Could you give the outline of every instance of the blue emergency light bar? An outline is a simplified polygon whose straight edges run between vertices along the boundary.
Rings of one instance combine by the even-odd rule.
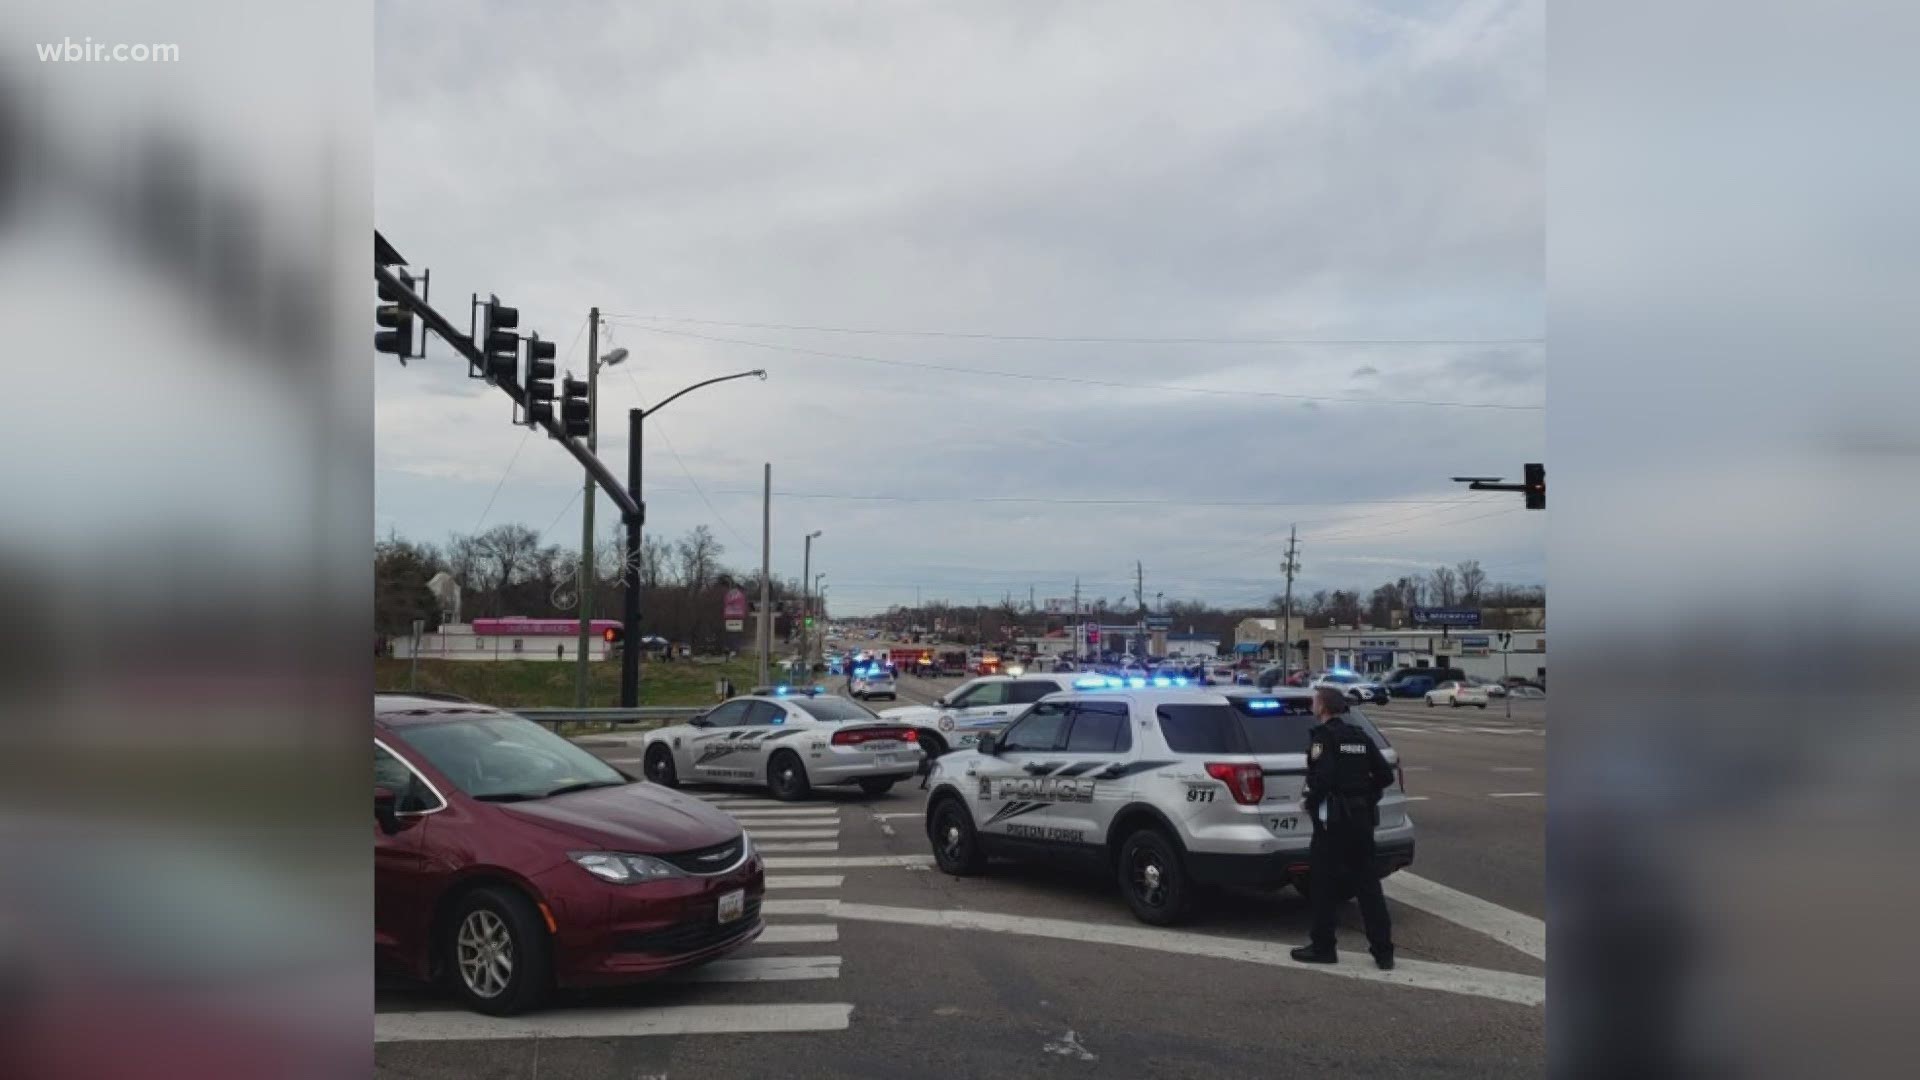
[[[1147,680],[1142,677],[1131,677],[1126,680],[1128,686],[1134,688],[1144,688],[1147,684]]]
[[[1246,702],[1247,709],[1255,711],[1271,711],[1280,709],[1281,703],[1275,699],[1251,699]]]

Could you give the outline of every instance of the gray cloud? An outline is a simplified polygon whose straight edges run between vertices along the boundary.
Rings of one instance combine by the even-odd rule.
[[[1098,24],[1022,3],[924,7],[562,4],[495,10],[429,2],[381,7],[379,223],[406,253],[435,267],[436,297],[497,290],[578,369],[585,309],[768,323],[1119,337],[1537,338],[1541,327],[1540,6],[1435,8],[1420,15],[1254,3],[1211,6],[1207,21],[1174,4],[1115,5]],[[603,453],[624,462],[624,408],[718,373],[766,366],[771,381],[714,388],[675,402],[648,443],[650,522],[672,533],[713,517],[685,473],[707,490],[734,560],[757,559],[759,463],[773,461],[777,489],[833,494],[1110,497],[1285,502],[1270,509],[782,499],[775,511],[776,568],[795,573],[801,532],[829,529],[816,555],[839,602],[864,606],[1015,584],[1020,575],[1117,580],[1136,557],[1166,569],[1157,589],[1225,601],[1266,595],[1287,523],[1325,519],[1329,543],[1303,560],[1324,586],[1372,584],[1374,572],[1333,556],[1476,557],[1537,579],[1542,536],[1534,520],[1443,511],[1388,500],[1460,498],[1444,478],[1460,469],[1514,470],[1544,445],[1541,412],[1297,402],[1247,392],[1541,404],[1545,353],[1538,345],[1151,345],[898,337],[616,321],[609,332],[634,358],[603,378]],[[503,400],[441,360],[378,372],[379,520],[426,539],[472,526],[511,458],[516,463],[488,518],[546,526],[574,492],[578,470],[552,446],[519,446]],[[1196,394],[954,374],[652,333],[645,326],[897,361],[1226,391]]]

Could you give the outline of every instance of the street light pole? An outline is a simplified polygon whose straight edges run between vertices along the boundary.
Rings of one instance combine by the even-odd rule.
[[[587,707],[590,676],[590,628],[597,577],[595,569],[594,520],[597,491],[592,473],[588,472],[584,480],[582,540],[577,584],[578,598],[576,609],[579,624],[576,667],[576,708]],[[587,441],[590,454],[597,452],[597,374],[600,366],[615,366],[628,356],[626,348],[615,349],[603,358],[598,353],[599,308],[591,308],[588,341],[588,395],[589,411]]]
[[[627,493],[635,508],[622,516],[626,529],[622,559],[624,585],[621,708],[638,707],[640,667],[639,662],[640,580],[638,563],[646,508],[642,496],[643,424],[646,417],[656,414],[674,400],[702,387],[746,377],[767,378],[765,369],[754,370],[705,380],[682,389],[659,402],[651,409],[629,409],[629,449]]]
[[[824,534],[821,529],[806,535],[803,559],[803,574],[801,583],[803,591],[801,616],[800,653],[802,661],[808,665],[810,674],[812,653],[811,648],[812,635],[810,623],[812,614],[811,601],[810,550],[812,541]]]

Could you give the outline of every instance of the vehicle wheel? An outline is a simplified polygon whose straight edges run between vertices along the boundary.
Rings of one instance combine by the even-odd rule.
[[[1433,708],[1435,704],[1431,698],[1426,698],[1426,704],[1428,708]]]
[[[646,753],[644,769],[647,779],[668,788],[674,788],[678,786],[677,774],[671,752],[667,747],[657,744]]]
[[[1487,703],[1483,702],[1477,704],[1477,707],[1483,710],[1487,709]]]
[[[1141,829],[1131,834],[1123,843],[1118,862],[1119,882],[1124,896],[1136,916],[1144,922],[1160,926],[1173,925],[1183,918],[1192,892],[1178,854],[1170,840],[1156,829]]]
[[[1363,701],[1362,695],[1357,691],[1349,691],[1347,697],[1348,695],[1349,700],[1355,703],[1359,703]]]
[[[869,796],[878,796],[885,795],[895,785],[896,781],[892,779],[866,778],[858,781],[858,785],[863,793]]]
[[[985,868],[986,861],[973,823],[963,804],[956,798],[947,796],[938,801],[929,813],[928,834],[937,863],[942,871],[957,877],[977,875]]]
[[[1457,708],[1461,705],[1457,698],[1450,699],[1449,704],[1451,708]]]
[[[781,801],[798,801],[807,798],[810,792],[810,784],[803,764],[798,756],[790,750],[782,750],[775,754],[769,763],[768,774],[768,785],[773,795]]]
[[[448,925],[444,944],[445,968],[459,997],[471,1009],[491,1015],[511,1015],[538,1007],[551,987],[551,945],[545,924],[534,904],[524,894],[506,886],[478,888],[461,898]]]
[[[930,760],[936,759],[948,752],[948,747],[940,736],[928,733],[924,733],[919,736],[919,743],[926,758]]]

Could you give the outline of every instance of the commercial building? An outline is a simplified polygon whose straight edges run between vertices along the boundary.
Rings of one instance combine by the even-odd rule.
[[[420,637],[418,656],[424,658],[466,661],[533,660],[559,661],[577,660],[579,621],[572,619],[539,619],[513,616],[498,618],[481,618],[469,623],[450,623]],[[588,640],[590,661],[602,661],[617,655],[615,647],[605,640],[604,631],[621,627],[619,620],[591,620]],[[414,655],[412,638],[405,636],[392,639],[392,655],[403,660]],[[651,638],[643,642],[643,646],[655,648],[666,645],[665,639]]]
[[[1507,674],[1544,680],[1546,669],[1546,634],[1544,630],[1423,629],[1415,630],[1387,630],[1331,628],[1306,631],[1313,670],[1345,668],[1364,673],[1386,672],[1401,667],[1453,667],[1479,678],[1498,679]]]
[[[1199,657],[1212,658],[1220,653],[1220,640],[1217,634],[1193,632],[1164,634],[1166,655],[1172,657]]]

